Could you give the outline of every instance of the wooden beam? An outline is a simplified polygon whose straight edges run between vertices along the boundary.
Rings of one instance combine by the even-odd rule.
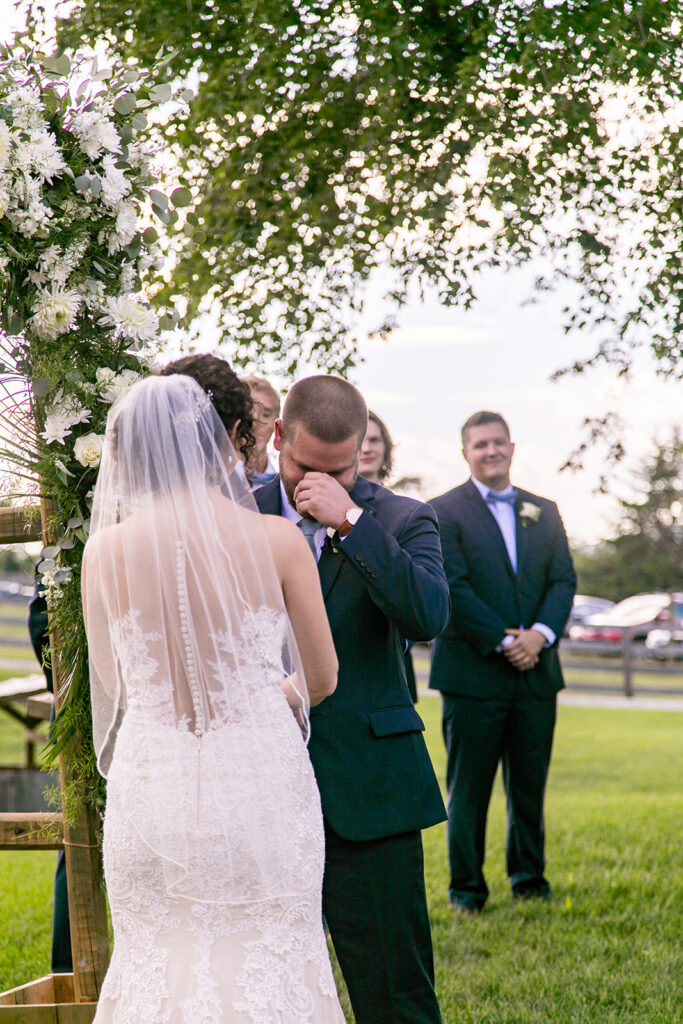
[[[11,544],[42,540],[43,534],[39,510],[37,506],[14,506],[0,509],[0,544]]]
[[[0,1024],[92,1024],[96,1010],[96,1003],[82,1003],[78,1004],[74,1002],[74,976],[71,972],[62,974],[52,974],[7,991],[0,994]]]
[[[57,812],[34,812],[30,813],[4,812],[0,814],[0,850],[13,849],[58,850],[64,847],[62,814]]]

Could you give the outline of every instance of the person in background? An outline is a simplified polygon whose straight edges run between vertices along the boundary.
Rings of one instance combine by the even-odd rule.
[[[556,718],[557,692],[564,686],[557,646],[571,609],[577,579],[557,504],[511,485],[510,470],[514,449],[507,423],[498,412],[480,411],[469,417],[462,428],[463,455],[471,471],[470,479],[430,502],[439,520],[444,564],[451,594],[451,621],[435,642],[430,685],[443,693],[443,733],[447,749],[448,837],[450,868],[449,900],[454,910],[472,914],[480,913],[489,894],[483,871],[487,814],[495,775],[500,761],[507,800],[507,871],[514,898],[551,899],[551,887],[545,875],[544,797]]]
[[[278,392],[266,379],[256,376],[247,376],[241,379],[249,386],[253,403],[253,429],[256,440],[256,445],[247,462],[248,477],[253,491],[272,480],[277,474],[277,468],[269,457],[268,445],[273,434],[276,420],[280,414],[280,398]]]
[[[368,427],[361,450],[359,472],[361,476],[373,483],[384,484],[393,467],[393,451],[394,445],[390,434],[385,424],[373,411],[368,410]]]
[[[59,850],[53,892],[53,910],[51,956],[51,973],[69,973],[73,971],[65,853]],[[28,628],[32,645],[37,658],[41,665],[49,691],[53,693],[53,674],[47,656],[49,652],[48,614],[46,599],[40,583],[36,582],[35,592],[29,606]]]
[[[393,468],[393,455],[394,443],[387,427],[378,415],[371,410],[368,410],[368,426],[361,450],[359,472],[361,476],[373,483],[384,484]],[[413,703],[418,702],[417,685],[411,651],[413,644],[405,640],[404,664],[407,682]]]

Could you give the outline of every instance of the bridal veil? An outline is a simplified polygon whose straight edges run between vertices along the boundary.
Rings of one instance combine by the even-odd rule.
[[[161,859],[167,892],[203,903],[232,903],[265,900],[287,891],[295,895],[306,884],[297,855],[286,856],[291,830],[291,802],[282,799],[290,766],[281,726],[296,733],[295,744],[307,740],[308,710],[304,679],[266,531],[229,438],[207,395],[192,378],[177,376],[151,377],[134,385],[110,412],[93,506],[92,526],[83,561],[83,598],[90,659],[94,741],[100,770],[106,776],[114,770],[116,745],[125,731],[126,764],[119,767],[137,779],[126,811],[130,826]],[[282,688],[288,679],[289,703]]]

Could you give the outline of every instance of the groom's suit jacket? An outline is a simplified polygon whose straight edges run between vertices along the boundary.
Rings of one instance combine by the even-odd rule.
[[[438,516],[444,560],[453,610],[448,626],[435,643],[429,686],[448,694],[472,697],[502,697],[514,687],[520,673],[497,650],[506,628],[523,626],[527,628],[538,622],[549,626],[559,641],[571,609],[576,578],[564,528],[555,502],[519,489],[515,508],[517,561],[517,572],[513,569],[498,523],[475,485],[470,480],[429,502]],[[542,649],[537,666],[525,673],[529,688],[537,697],[550,696],[563,687],[557,640],[551,647]],[[524,504],[539,511],[525,518],[519,514]]]
[[[435,516],[428,505],[392,493],[359,477],[350,497],[365,512],[344,540],[326,541],[318,565],[323,595],[340,666],[336,692],[311,710],[311,736],[309,751],[320,789],[323,811],[332,828],[347,840],[367,840],[422,829],[445,819],[446,813],[423,737],[424,726],[412,703],[406,680],[403,655],[404,639],[429,640],[442,630],[448,620],[449,601]],[[261,513],[282,514],[279,476],[254,494]]]

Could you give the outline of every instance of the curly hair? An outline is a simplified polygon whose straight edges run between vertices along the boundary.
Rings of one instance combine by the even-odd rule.
[[[368,409],[368,421],[372,421],[379,429],[384,445],[384,454],[378,475],[378,479],[382,484],[392,471],[393,465],[393,453],[394,443],[389,432],[387,427],[377,414]]]
[[[171,362],[159,372],[162,377],[178,373],[193,378],[209,396],[216,411],[229,435],[236,429],[234,445],[247,463],[252,455],[256,442],[253,430],[253,402],[248,384],[237,376],[225,359],[209,354],[202,354],[183,357]]]

